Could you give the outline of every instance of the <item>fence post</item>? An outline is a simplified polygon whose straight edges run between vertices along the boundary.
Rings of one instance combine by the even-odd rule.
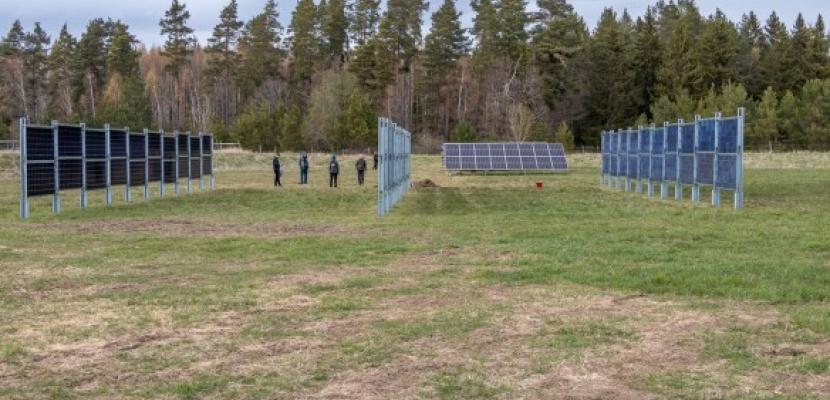
[[[616,188],[619,190],[623,190],[621,184],[622,180],[620,175],[621,167],[621,158],[620,153],[621,155],[622,131],[618,128],[615,135],[616,147],[616,161],[617,165],[616,174],[614,178]]]
[[[660,198],[665,201],[668,197],[668,187],[666,170],[667,156],[666,152],[669,132],[669,122],[664,122],[663,128],[663,132],[662,167],[661,169],[662,171],[660,189]]]
[[[165,135],[163,130],[160,130],[159,134],[160,146],[160,179],[159,184],[160,194],[160,198],[164,198],[165,192],[165,148],[164,150]]]
[[[744,180],[743,162],[744,142],[744,138],[745,108],[742,107],[738,109],[738,126],[736,164],[736,188],[734,196],[734,205],[735,209],[741,209],[744,205],[744,194],[743,190]]]
[[[654,196],[654,184],[651,176],[653,156],[652,157],[654,146],[654,130],[656,129],[656,125],[652,124],[649,130],[649,136],[648,157],[647,186],[647,194],[650,199]]]
[[[190,137],[190,131],[185,133],[186,138],[187,152],[187,193],[190,194],[192,193],[192,184],[191,180],[192,172],[192,149]]]
[[[698,176],[697,172],[698,166],[698,162],[697,157],[699,149],[698,141],[699,141],[700,115],[695,115],[694,132],[694,143],[693,172],[693,176],[692,199],[693,203],[699,203],[700,199],[700,185],[698,181]]]
[[[680,178],[681,178],[680,156],[681,152],[680,152],[682,145],[682,134],[683,126],[685,123],[684,119],[678,119],[678,127],[676,131],[677,137],[676,166],[675,193],[675,200],[680,201],[683,199],[683,192],[684,188]]]
[[[215,153],[215,138],[211,133],[210,137],[211,145],[211,156],[210,160],[211,164],[210,172],[211,170],[210,179],[210,189],[213,190],[215,189],[215,178],[214,161],[216,156]]]
[[[59,126],[57,120],[52,120],[51,125],[53,136],[53,189],[54,191],[52,199],[52,205],[53,213],[60,213],[61,209],[61,205],[59,193],[60,191],[59,154]]]
[[[641,194],[643,191],[642,174],[640,170],[640,159],[641,155],[640,150],[640,143],[642,136],[643,127],[641,124],[638,128],[636,136],[636,143],[635,147],[636,155],[636,169],[637,173],[636,178],[636,193]]]
[[[174,192],[177,196],[180,192],[179,187],[180,158],[179,149],[179,132],[176,130],[174,130],[174,144],[175,150],[174,157],[175,161],[174,166],[174,172],[175,176],[174,185]]]
[[[25,117],[19,118],[19,148],[20,154],[19,158],[20,168],[20,219],[28,219],[29,215],[28,194],[28,182],[27,143],[27,121]]]
[[[80,206],[87,209],[88,205],[87,175],[87,153],[86,138],[87,136],[85,123],[81,123],[81,136],[82,158],[82,164],[81,168],[82,172],[82,183],[80,201]]]
[[[198,135],[199,147],[199,189],[204,191],[204,178],[203,157],[204,152],[203,139],[203,133],[199,131]]]
[[[143,129],[144,139],[144,150],[145,148],[144,157],[144,197],[144,201],[149,199],[149,138],[148,134],[149,132],[147,128]]]
[[[718,165],[719,140],[720,128],[722,116],[721,112],[715,112],[715,133],[714,142],[713,165],[713,185],[711,199],[712,206],[717,208],[720,204],[720,190],[717,185],[718,183],[718,176],[719,172]]]
[[[130,128],[126,126],[125,131],[125,138],[126,160],[126,168],[125,173],[126,177],[125,194],[125,200],[127,203],[131,202],[131,172],[130,149],[130,141],[131,137],[130,132]]]
[[[111,128],[109,124],[105,124],[105,129],[105,198],[105,205],[108,206],[112,204],[111,172]]]

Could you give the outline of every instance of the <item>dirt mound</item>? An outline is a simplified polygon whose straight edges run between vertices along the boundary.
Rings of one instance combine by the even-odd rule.
[[[436,188],[439,186],[438,185],[429,179],[425,179],[423,180],[414,182],[414,187],[417,188]]]

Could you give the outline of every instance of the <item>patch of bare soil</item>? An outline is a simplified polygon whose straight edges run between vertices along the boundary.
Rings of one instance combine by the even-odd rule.
[[[275,223],[253,223],[249,224],[233,223],[219,223],[204,221],[181,219],[155,218],[157,219],[120,219],[98,220],[94,222],[54,223],[41,224],[36,228],[85,233],[150,233],[167,236],[197,236],[220,237],[248,236],[270,238],[283,238],[307,236],[337,236],[354,232],[354,228],[338,225],[319,225]]]
[[[429,179],[424,179],[422,180],[413,182],[413,186],[416,188],[420,189],[425,188],[437,188],[438,186],[436,183]]]

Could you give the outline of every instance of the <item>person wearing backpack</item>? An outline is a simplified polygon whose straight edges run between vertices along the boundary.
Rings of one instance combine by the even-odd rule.
[[[358,183],[359,187],[364,185],[365,170],[366,172],[367,165],[366,161],[362,155],[361,155],[359,159],[357,161],[355,165],[356,167],[358,179]]]
[[[281,167],[279,157],[279,155],[275,155],[272,162],[273,169],[275,176],[274,185],[275,187],[279,186],[283,186],[281,184],[281,180],[280,178],[282,173],[281,171]]]
[[[307,153],[303,152],[299,160],[300,178],[300,185],[304,185],[308,184],[308,170],[309,166]]]
[[[339,172],[339,164],[334,153],[331,158],[329,163],[330,183],[330,187],[338,187],[337,180]]]

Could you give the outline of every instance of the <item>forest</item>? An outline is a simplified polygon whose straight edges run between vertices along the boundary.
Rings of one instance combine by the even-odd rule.
[[[767,17],[749,13],[734,22],[718,9],[706,16],[693,0],[659,1],[636,17],[623,10],[605,9],[595,27],[589,27],[566,0],[538,0],[533,8],[525,0],[472,0],[472,27],[464,28],[454,0],[445,0],[430,17],[426,0],[371,0],[299,0],[287,27],[281,25],[275,0],[266,0],[260,13],[245,22],[239,18],[237,0],[218,10],[213,34],[202,43],[194,37],[187,4],[174,0],[158,22],[164,45],[149,48],[136,39],[126,21],[95,17],[77,38],[64,26],[58,34],[46,32],[37,21],[14,21],[0,45],[0,139],[16,137],[17,119],[26,116],[33,124],[54,121],[214,133],[219,141],[239,142],[247,149],[266,151],[363,151],[373,147],[378,116],[387,116],[413,132],[414,151],[436,152],[443,141],[522,140],[554,141],[595,150],[601,131],[713,114],[716,110],[732,116],[740,106],[747,108],[747,147],[755,151],[830,150],[830,40],[822,16],[798,16],[791,27],[774,12]]]

